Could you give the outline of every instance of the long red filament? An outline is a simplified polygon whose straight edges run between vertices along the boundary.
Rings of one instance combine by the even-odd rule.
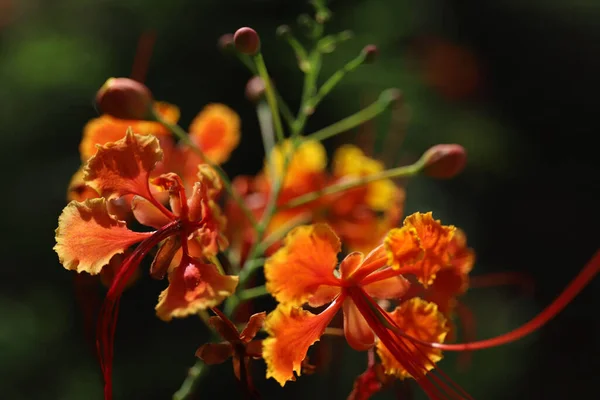
[[[97,329],[97,336],[96,343],[98,354],[105,383],[104,392],[105,400],[112,400],[112,365],[114,346],[114,337],[119,308],[119,301],[127,283],[141,261],[150,251],[155,246],[163,240],[176,233],[180,228],[179,221],[173,221],[155,232],[155,233],[140,244],[124,262],[122,266],[113,280],[100,311]]]
[[[141,83],[145,81],[154,45],[156,41],[157,32],[152,30],[150,31],[143,32],[139,39],[133,64],[130,78]]]
[[[501,272],[497,273],[491,273],[483,275],[469,277],[469,288],[482,288],[509,285],[519,286],[525,293],[532,293],[534,289],[534,283],[532,277],[526,274],[519,272]]]
[[[534,318],[517,329],[490,339],[458,344],[447,344],[426,342],[416,338],[410,337],[413,340],[426,346],[437,348],[449,351],[465,351],[478,350],[495,347],[513,342],[526,336],[540,328],[553,318],[567,306],[574,298],[600,271],[600,250],[598,250],[592,258],[580,272],[554,301]],[[405,337],[408,336],[400,330],[396,328],[395,333]]]

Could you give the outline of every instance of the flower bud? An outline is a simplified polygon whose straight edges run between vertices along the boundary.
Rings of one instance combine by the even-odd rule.
[[[245,94],[248,99],[254,103],[256,103],[264,96],[265,90],[265,85],[263,80],[258,76],[254,76],[247,82],[245,90]]]
[[[425,175],[436,178],[445,179],[454,177],[462,171],[465,167],[467,158],[466,151],[461,145],[455,144],[439,144],[432,147],[423,154],[424,166],[423,170]]]
[[[96,98],[96,103],[101,112],[120,119],[139,120],[143,120],[150,119],[152,114],[153,97],[149,89],[141,83],[128,78],[109,78],[97,93]]]
[[[235,49],[234,44],[234,35],[230,33],[228,33],[221,36],[218,41],[218,47],[223,51],[227,51]]]
[[[237,50],[241,53],[248,55],[254,55],[259,52],[260,48],[260,39],[257,33],[254,29],[247,27],[242,27],[235,32],[234,37],[234,43]]]
[[[376,46],[371,44],[372,45],[368,45],[363,48],[362,52],[364,55],[364,63],[369,64],[373,63],[376,59],[378,55],[379,52],[377,47]]]

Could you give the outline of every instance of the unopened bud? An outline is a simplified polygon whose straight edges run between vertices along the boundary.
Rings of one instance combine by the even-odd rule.
[[[246,97],[251,101],[255,103],[259,101],[264,96],[265,90],[265,85],[263,79],[258,76],[254,76],[247,82],[245,92]]]
[[[254,55],[259,52],[260,48],[260,39],[257,33],[254,29],[248,27],[244,27],[237,30],[234,35],[234,40],[235,48],[241,53],[248,55]]]
[[[466,151],[463,146],[456,144],[439,144],[432,147],[423,154],[422,159],[425,162],[423,170],[425,174],[431,177],[443,179],[452,178],[461,172],[465,167],[467,158]]]
[[[218,41],[218,46],[221,50],[225,51],[229,51],[234,49],[235,48],[234,43],[234,35],[230,33],[228,33],[221,36]]]
[[[372,45],[368,45],[363,48],[362,52],[364,55],[364,63],[369,64],[373,63],[376,59],[378,55],[379,52],[377,47],[376,46],[371,44]]]
[[[149,89],[141,83],[128,78],[109,78],[97,93],[96,98],[96,102],[99,109],[104,113],[120,119],[139,120],[151,119],[152,111],[153,98]]]

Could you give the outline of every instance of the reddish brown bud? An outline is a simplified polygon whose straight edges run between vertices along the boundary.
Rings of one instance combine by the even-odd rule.
[[[221,50],[226,51],[228,51],[234,49],[234,35],[230,33],[228,33],[221,36],[218,41],[218,46]]]
[[[467,158],[466,151],[461,145],[455,144],[439,144],[432,147],[423,154],[422,159],[425,163],[423,170],[425,174],[431,177],[443,179],[452,178],[461,172],[465,168]]]
[[[364,63],[368,64],[373,63],[376,59],[379,53],[378,48],[374,45],[371,44],[364,47],[362,51],[364,55]]]
[[[97,93],[96,98],[97,105],[101,112],[120,119],[141,120],[150,119],[152,114],[153,97],[149,89],[141,83],[128,78],[109,78]]]
[[[257,33],[254,29],[247,27],[242,27],[235,32],[234,37],[234,43],[237,50],[241,53],[249,55],[255,55],[260,49],[260,39]]]
[[[254,76],[247,82],[245,92],[246,97],[251,101],[256,103],[264,96],[265,90],[265,85],[263,80],[258,76]]]

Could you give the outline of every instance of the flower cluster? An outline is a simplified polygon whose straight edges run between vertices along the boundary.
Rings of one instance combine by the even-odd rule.
[[[105,399],[112,399],[113,344],[120,301],[125,290],[139,278],[143,259],[152,254],[149,277],[168,281],[155,306],[156,314],[163,321],[200,314],[213,336],[196,350],[198,362],[174,398],[186,399],[205,366],[232,360],[234,374],[248,399],[259,397],[251,376],[251,360],[263,358],[267,368],[266,376],[283,385],[317,368],[308,362],[308,349],[324,335],[344,336],[350,348],[369,354],[365,373],[357,377],[350,399],[367,399],[395,379],[413,378],[431,399],[451,398],[462,399],[471,397],[442,373],[437,365],[445,351],[470,351],[512,342],[540,327],[558,313],[600,269],[599,254],[547,310],[518,330],[487,340],[448,344],[458,338],[454,323],[461,297],[469,287],[475,254],[467,245],[464,231],[435,219],[431,212],[417,212],[403,218],[405,191],[395,180],[421,174],[436,178],[450,178],[461,172],[466,163],[466,152],[459,144],[441,144],[428,149],[414,164],[389,168],[354,144],[337,146],[329,163],[323,141],[364,123],[391,107],[399,97],[397,90],[384,91],[374,104],[330,126],[309,134],[304,132],[306,121],[320,102],[349,72],[374,60],[378,50],[372,44],[321,85],[317,86],[322,54],[334,51],[337,44],[351,37],[347,32],[325,36],[324,25],[331,15],[323,1],[314,0],[315,16],[302,19],[314,48],[306,50],[285,25],[277,33],[290,44],[305,75],[305,90],[297,116],[292,113],[273,85],[262,57],[260,39],[254,30],[245,27],[220,39],[221,48],[237,56],[254,74],[246,90],[256,108],[265,147],[264,167],[254,176],[236,176],[232,181],[220,166],[228,160],[241,139],[240,117],[224,104],[208,104],[185,131],[177,123],[181,112],[175,105],[155,101],[148,87],[129,78],[110,78],[97,94],[97,105],[104,114],[86,124],[80,146],[82,164],[70,182],[67,195],[69,202],[59,216],[55,249],[63,268],[99,278],[108,288],[97,322],[96,345],[105,383]],[[278,303],[275,309],[249,314],[240,312],[240,305],[262,295],[271,295]],[[253,286],[258,273],[263,273],[266,285]],[[340,310],[344,317],[340,327],[334,318]]]

